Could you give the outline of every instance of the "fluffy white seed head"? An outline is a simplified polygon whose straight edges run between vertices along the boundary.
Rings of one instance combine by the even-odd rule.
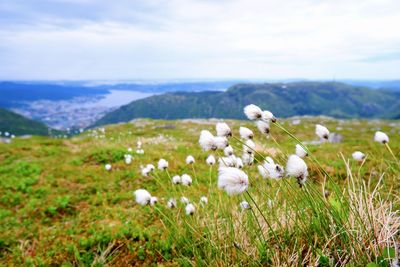
[[[283,178],[284,174],[284,168],[280,165],[275,163],[273,159],[269,157],[268,156],[262,165],[258,165],[258,169],[261,176],[264,178],[279,179]]]
[[[130,147],[126,150],[128,150],[128,152],[132,152],[132,148]]]
[[[251,140],[249,139],[248,141],[247,139],[243,145],[243,151],[244,153],[253,154],[254,151],[256,147],[255,143]]]
[[[183,174],[181,177],[182,184],[186,186],[190,186],[192,183],[192,178],[187,174]]]
[[[249,183],[247,174],[246,174],[241,170],[240,170],[236,168],[228,167],[226,168],[221,168],[219,169],[218,180],[218,187],[225,190],[229,195],[238,194],[239,194],[247,190],[248,186]]]
[[[235,166],[236,168],[241,169],[244,167],[244,164],[241,158],[236,157],[236,162]]]
[[[112,168],[111,164],[105,164],[105,169],[108,171],[110,171]]]
[[[175,184],[180,184],[181,182],[181,177],[178,175],[176,175],[172,177],[172,183]]]
[[[148,177],[148,176],[151,171],[148,167],[144,167],[146,168],[142,168],[141,171],[142,176],[147,177]]]
[[[144,150],[142,149],[137,149],[136,152],[138,154],[144,154]]]
[[[213,155],[209,155],[206,160],[206,163],[211,166],[212,164],[213,166],[216,162],[216,160],[214,156]]]
[[[387,134],[383,132],[379,131],[377,131],[374,136],[374,141],[384,144],[387,143],[389,143],[389,138]]]
[[[215,142],[215,138],[210,132],[206,130],[202,130],[200,134],[199,141],[200,146],[201,146],[204,151],[215,150],[218,148],[216,143]]]
[[[202,196],[200,199],[200,202],[206,204],[208,203],[208,198],[206,196]]]
[[[235,167],[236,165],[236,157],[233,155],[228,157],[223,157],[219,158],[219,167]]]
[[[216,128],[217,136],[223,136],[227,137],[232,136],[232,132],[230,128],[226,123],[220,122],[216,124]]]
[[[225,137],[216,136],[215,138],[214,136],[214,142],[216,146],[218,149],[222,149],[222,150],[226,148],[226,147],[230,145],[229,144],[227,138]]]
[[[262,118],[262,109],[257,106],[253,104],[251,104],[244,107],[244,112],[248,119],[251,120],[257,120]]]
[[[270,131],[270,126],[269,122],[267,122],[259,120],[259,121],[256,122],[256,125],[258,129],[260,132],[260,133],[268,135]]]
[[[160,159],[158,162],[158,169],[161,170],[166,170],[168,167],[168,162],[164,159]]]
[[[286,168],[286,172],[288,176],[291,176],[297,178],[297,180],[300,186],[301,187],[306,181],[308,174],[307,166],[303,159],[296,155],[290,155],[287,162]]]
[[[180,198],[181,203],[186,204],[190,203],[189,199],[183,196]]]
[[[185,210],[186,215],[193,215],[195,211],[195,206],[192,204],[190,203],[186,205]]]
[[[151,198],[152,198],[150,193],[147,190],[143,189],[139,189],[134,192],[134,194],[136,203],[143,206],[150,204]]]
[[[254,160],[254,154],[252,153],[248,153],[244,152],[242,155],[243,164],[246,165],[251,166],[253,164]]]
[[[172,198],[170,199],[169,199],[167,203],[167,207],[171,209],[176,207],[177,206],[176,201],[176,200]]]
[[[319,124],[316,124],[315,132],[318,137],[322,139],[328,140],[329,136],[329,131],[326,127]]]
[[[270,111],[266,110],[264,111],[262,111],[262,117],[261,119],[266,122],[271,122],[269,121],[276,122],[276,118]]]
[[[225,157],[226,156],[231,156],[233,154],[233,150],[232,146],[228,145],[224,150]]]
[[[365,154],[359,151],[355,151],[352,155],[353,159],[357,161],[361,161],[360,162],[364,160],[365,156]]]
[[[296,155],[302,158],[306,157],[308,154],[306,150],[299,144],[296,144],[296,148],[295,149]]]
[[[251,208],[249,203],[246,201],[242,201],[240,204],[240,206],[242,210],[246,210]]]
[[[249,139],[253,139],[254,135],[253,131],[245,127],[240,127],[239,131],[241,138],[246,140]]]
[[[152,164],[147,164],[146,167],[147,168],[151,171],[155,170],[155,166]]]
[[[186,164],[191,164],[195,163],[195,160],[193,156],[189,155],[190,156],[187,156],[186,160]]]
[[[153,206],[158,202],[158,198],[156,197],[151,197],[150,201],[150,205]]]
[[[132,157],[125,157],[125,163],[128,165],[132,163]]]

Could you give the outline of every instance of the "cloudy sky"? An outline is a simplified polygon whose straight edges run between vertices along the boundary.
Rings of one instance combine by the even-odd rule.
[[[311,0],[205,0],[201,1],[185,0],[117,0],[0,0],[0,79],[44,80],[107,79],[223,79],[231,78],[264,79],[306,78],[311,79],[400,79],[400,0],[337,0],[333,1]]]

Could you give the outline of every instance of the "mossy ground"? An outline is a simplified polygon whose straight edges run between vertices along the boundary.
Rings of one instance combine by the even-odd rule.
[[[184,221],[188,226],[213,222],[213,218],[203,216],[209,209],[198,204],[200,196],[209,195],[211,214],[217,216],[239,211],[240,197],[227,197],[225,193],[216,188],[217,166],[212,171],[213,192],[209,192],[209,167],[204,162],[208,154],[200,149],[197,141],[201,129],[214,130],[215,121],[198,120],[172,121],[139,120],[132,123],[106,126],[105,138],[98,139],[86,133],[67,139],[56,139],[45,137],[35,137],[28,139],[14,139],[11,144],[0,144],[0,265],[61,265],[65,266],[80,265],[84,266],[109,264],[115,266],[164,264],[169,265],[184,265],[221,264],[224,260],[224,252],[227,256],[233,253],[231,248],[202,248],[202,243],[197,243],[190,247],[184,238],[197,235],[196,229],[172,227],[163,214],[174,214],[166,217]],[[374,133],[378,128],[390,136],[390,147],[400,160],[400,123],[395,121],[362,121],[356,120],[342,121],[325,118],[302,118],[300,125],[293,126],[290,120],[282,120],[283,125],[303,141],[315,140],[314,123],[323,123],[333,132],[343,134],[343,142],[309,146],[310,150],[337,183],[346,187],[348,175],[344,159],[350,159],[351,169],[368,184],[376,184],[383,172],[383,190],[398,210],[400,182],[399,166],[383,145],[372,141]],[[169,211],[165,207],[168,197],[176,194],[165,172],[157,171],[158,176],[164,181],[160,187],[155,179],[141,176],[139,166],[151,163],[155,165],[161,157],[169,161],[169,171],[170,175],[187,173],[193,177],[194,185],[183,193],[196,203],[197,211],[195,216],[186,218],[182,207]],[[250,127],[256,134],[255,140],[259,153],[272,156],[283,166],[288,154],[294,153],[294,142],[277,127],[271,127],[271,138],[267,139],[259,134],[251,121],[227,121],[236,135],[240,125]],[[142,207],[135,204],[132,192],[142,187],[161,199],[156,209],[150,206]],[[249,173],[251,190],[276,192],[277,184],[261,179],[254,168],[244,170]],[[310,173],[308,182],[320,186],[325,178],[315,164],[308,162]],[[360,169],[360,164],[351,160],[351,154],[358,149],[368,155],[365,163]],[[185,159],[188,154],[195,156],[196,177],[191,167],[185,164]],[[123,160],[128,147],[132,147],[133,162],[128,166]],[[143,143],[144,155],[135,154],[136,144],[139,140]],[[217,233],[203,227],[200,233],[214,237]],[[227,204],[222,208],[212,203],[218,198]],[[298,188],[294,178],[285,178],[293,188]],[[266,203],[268,199],[261,194],[256,196],[261,203]],[[286,236],[288,241],[308,237],[299,236]],[[103,166],[107,163],[112,164],[112,170],[107,172]],[[233,141],[232,144],[237,152],[241,145]],[[237,261],[250,262],[244,258]],[[208,259],[220,259],[214,262]]]

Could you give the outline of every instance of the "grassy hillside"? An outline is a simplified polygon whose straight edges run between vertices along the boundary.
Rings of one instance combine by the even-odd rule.
[[[341,118],[395,118],[398,114],[398,107],[400,103],[400,92],[396,91],[375,90],[338,83],[320,82],[296,82],[287,84],[241,84],[233,86],[225,92],[171,93],[155,96],[135,101],[116,110],[106,115],[94,125],[101,125],[129,121],[135,118],[173,119],[188,118],[220,118],[243,119],[242,107],[253,102],[263,108],[273,110],[278,117],[286,117],[298,115],[326,115]]]
[[[4,133],[4,132],[8,132],[15,135],[48,135],[48,128],[45,124],[27,118],[23,116],[7,110],[0,108],[0,131]]]
[[[315,140],[314,123],[321,123],[344,136],[344,142],[335,144],[309,145],[310,157],[305,159],[309,169],[309,177],[305,186],[301,189],[294,178],[285,178],[279,181],[262,179],[254,166],[245,166],[243,170],[250,176],[249,192],[259,204],[266,220],[261,217],[256,208],[242,211],[238,204],[245,199],[251,203],[246,195],[229,196],[217,187],[217,166],[210,168],[204,162],[209,153],[202,151],[198,144],[199,133],[203,128],[214,132],[215,121],[171,121],[137,120],[132,123],[108,126],[104,132],[97,130],[64,140],[45,137],[35,137],[31,139],[17,139],[11,144],[0,144],[0,265],[49,266],[153,266],[160,264],[167,266],[255,266],[310,265],[363,266],[371,262],[386,264],[395,256],[394,243],[399,241],[399,184],[400,126],[398,122],[382,121],[342,121],[323,118],[302,119],[300,125],[292,125],[291,121],[281,120],[281,124],[302,141]],[[257,132],[253,123],[245,121],[227,121],[237,137],[239,126],[247,126],[255,132],[256,152],[256,165],[261,156],[272,156],[280,165],[285,165],[288,155],[294,153],[295,142],[277,126],[272,125],[270,138],[266,138]],[[132,192],[142,187],[160,199],[155,206],[140,206],[135,203]],[[169,197],[177,197],[187,196],[197,209],[193,216],[185,216],[185,206],[179,203],[176,209],[167,209],[166,204]],[[168,172],[156,170],[148,177],[141,176],[141,166],[151,163],[156,165],[161,157],[169,161]],[[384,145],[372,141],[377,128],[387,132],[390,137],[390,146],[398,160],[393,158]],[[172,186],[169,176],[185,174],[193,176],[192,187]],[[355,162],[350,155],[357,150],[363,151],[368,157],[364,163]],[[129,166],[123,161],[129,147],[133,148],[133,161]],[[233,138],[229,140],[237,155],[241,155],[241,143]],[[190,154],[197,160],[193,167],[185,163],[185,159]],[[141,141],[144,154],[135,154],[137,140]],[[199,202],[200,196],[207,196],[209,203],[205,205]],[[331,178],[327,178],[312,157],[316,159]],[[344,194],[339,198],[335,189],[335,183]],[[113,168],[107,172],[103,166],[109,162]]]

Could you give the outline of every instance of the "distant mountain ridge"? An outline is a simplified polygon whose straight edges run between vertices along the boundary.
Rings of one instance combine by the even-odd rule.
[[[35,101],[40,100],[53,100],[53,101],[69,99],[80,96],[92,96],[104,94],[108,93],[108,90],[99,88],[95,90],[91,88],[87,87],[77,86],[66,86],[54,84],[9,82],[0,82],[0,107],[7,108],[13,108],[18,106],[25,102]]]
[[[224,92],[182,92],[168,93],[134,101],[106,115],[94,124],[95,126],[113,123],[124,122],[137,118],[171,119],[194,118],[221,118],[244,119],[243,107],[248,104],[253,103],[271,111],[279,117],[286,117],[298,115],[326,115],[339,118],[398,118],[400,114],[400,91],[392,90],[377,90],[335,82],[295,82],[289,83],[239,84],[233,86]]]

